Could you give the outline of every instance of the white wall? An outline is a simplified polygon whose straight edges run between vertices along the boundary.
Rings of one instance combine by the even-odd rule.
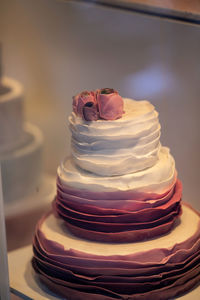
[[[175,158],[177,167],[184,186],[184,199],[192,203],[195,207],[200,208],[199,188],[200,182],[199,176],[200,162],[199,154],[200,144],[200,66],[199,62],[200,54],[200,26],[194,26],[122,11],[103,8],[94,5],[66,3],[54,0],[0,0],[0,39],[3,43],[4,49],[4,62],[6,75],[16,78],[24,83],[26,90],[26,100],[25,107],[26,119],[39,125],[45,136],[44,160],[46,170],[55,173],[58,164],[64,155],[69,154],[70,136],[67,127],[67,116],[71,110],[71,99],[74,94],[84,89],[92,89],[100,87],[113,87],[119,90],[121,95],[138,99],[147,98],[155,105],[160,114],[160,119],[162,127],[162,142],[170,147]]]

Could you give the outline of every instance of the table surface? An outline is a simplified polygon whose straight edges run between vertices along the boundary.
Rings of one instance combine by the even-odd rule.
[[[30,245],[25,247],[24,247],[11,252],[8,254],[10,282],[10,286],[12,293],[26,300],[35,299],[40,300],[44,300],[51,299],[49,300],[61,299],[52,293],[37,280],[37,277],[34,272],[31,265],[32,251],[32,246]]]
[[[29,246],[22,248],[13,251],[8,254],[9,270],[10,274],[10,285],[12,293],[26,300],[34,299],[41,300],[45,300],[50,299],[48,300],[63,299],[58,297],[47,289],[44,285],[40,284],[33,270],[31,265],[32,251],[32,247],[30,244]],[[182,300],[195,300],[199,299],[200,289],[200,285],[189,293],[181,297],[176,298]]]

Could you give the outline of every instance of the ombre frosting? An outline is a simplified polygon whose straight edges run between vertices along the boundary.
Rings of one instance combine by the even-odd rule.
[[[106,242],[129,242],[145,240],[154,237],[158,236],[167,232],[172,228],[181,212],[181,206],[180,204],[182,192],[182,186],[179,180],[176,185],[166,193],[161,195],[152,195],[143,193],[132,193],[132,197],[130,193],[122,196],[128,195],[126,200],[116,198],[114,192],[104,194],[100,193],[92,194],[82,194],[80,190],[64,189],[58,182],[58,190],[56,200],[54,203],[54,210],[64,221],[70,231],[76,235],[87,239]],[[128,197],[133,198],[129,200]]]
[[[69,118],[70,128],[72,133],[71,150],[71,156],[65,159],[58,168],[57,195],[53,206],[55,211],[64,221],[69,230],[76,235],[92,240],[108,242],[129,242],[145,240],[165,233],[172,229],[177,219],[181,214],[181,206],[182,188],[181,184],[177,179],[177,174],[174,160],[167,147],[162,147],[160,143],[160,126],[157,113],[153,105],[146,101],[137,101],[130,99],[124,99],[124,112],[121,118],[114,120],[105,120],[87,121],[74,111]]]
[[[52,211],[41,219],[37,226],[33,243],[34,256],[32,262],[34,268],[42,282],[65,299],[78,300],[112,300],[116,299],[129,300],[164,300],[173,299],[195,287],[200,281],[200,215],[186,204],[182,205],[182,184],[178,178],[174,160],[168,148],[161,145],[160,140],[160,126],[157,113],[153,105],[146,101],[137,101],[130,99],[122,99],[117,92],[112,89],[103,89],[92,92],[83,92],[74,97],[73,110],[69,117],[69,126],[72,134],[71,143],[71,155],[63,160],[57,170],[57,194],[53,202]]]
[[[138,300],[164,300],[171,299],[184,293],[198,284],[200,280],[200,218],[198,214],[189,207],[184,205],[180,223],[176,227],[173,231],[166,235],[153,240],[139,243],[107,244],[96,242],[92,242],[78,238],[72,235],[64,228],[62,219],[56,219],[51,213],[43,218],[38,225],[34,240],[34,252],[33,265],[40,279],[53,291],[67,299],[82,300],[88,299],[97,300],[109,299]]]

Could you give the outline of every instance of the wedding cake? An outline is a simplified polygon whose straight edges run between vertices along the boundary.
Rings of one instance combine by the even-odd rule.
[[[42,282],[65,299],[102,299],[147,300],[170,299],[183,294],[200,283],[200,215],[187,204],[181,204],[182,192],[182,185],[178,178],[174,160],[168,148],[162,146],[160,142],[160,127],[158,115],[153,105],[146,101],[139,101],[123,98],[114,89],[102,89],[91,92],[84,91],[73,98],[73,111],[69,117],[69,126],[72,134],[71,145],[71,155],[62,162],[58,168],[57,177],[57,194],[53,203],[52,210],[39,221],[35,233],[33,245],[34,256],[32,261],[34,269]]]
[[[43,136],[40,130],[34,125],[24,121],[24,115],[23,111],[24,103],[24,90],[21,83],[13,79],[6,77],[2,77],[0,84],[0,158],[2,178],[3,192],[5,203],[5,214],[10,217],[23,212],[42,205],[46,202],[49,202],[48,197],[51,196],[54,191],[54,187],[51,176],[44,175],[42,165]]]
[[[4,198],[6,202],[15,200],[17,198],[23,197],[28,193],[32,192],[37,189],[41,180],[42,171],[41,167],[42,163],[41,157],[42,153],[43,139],[42,135],[39,129],[33,125],[28,123],[24,123],[23,112],[23,108],[24,94],[22,85],[18,82],[12,79],[4,77],[2,81],[3,88],[0,97],[0,157],[2,169],[2,175]]]

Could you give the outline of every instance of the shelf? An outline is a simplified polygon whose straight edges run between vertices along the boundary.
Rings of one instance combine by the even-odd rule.
[[[81,2],[93,3],[99,5],[126,10],[139,13],[147,14],[153,16],[175,20],[189,23],[198,24],[200,25],[200,0],[173,0],[169,1],[163,0],[82,0]],[[75,0],[78,1],[80,0]]]

